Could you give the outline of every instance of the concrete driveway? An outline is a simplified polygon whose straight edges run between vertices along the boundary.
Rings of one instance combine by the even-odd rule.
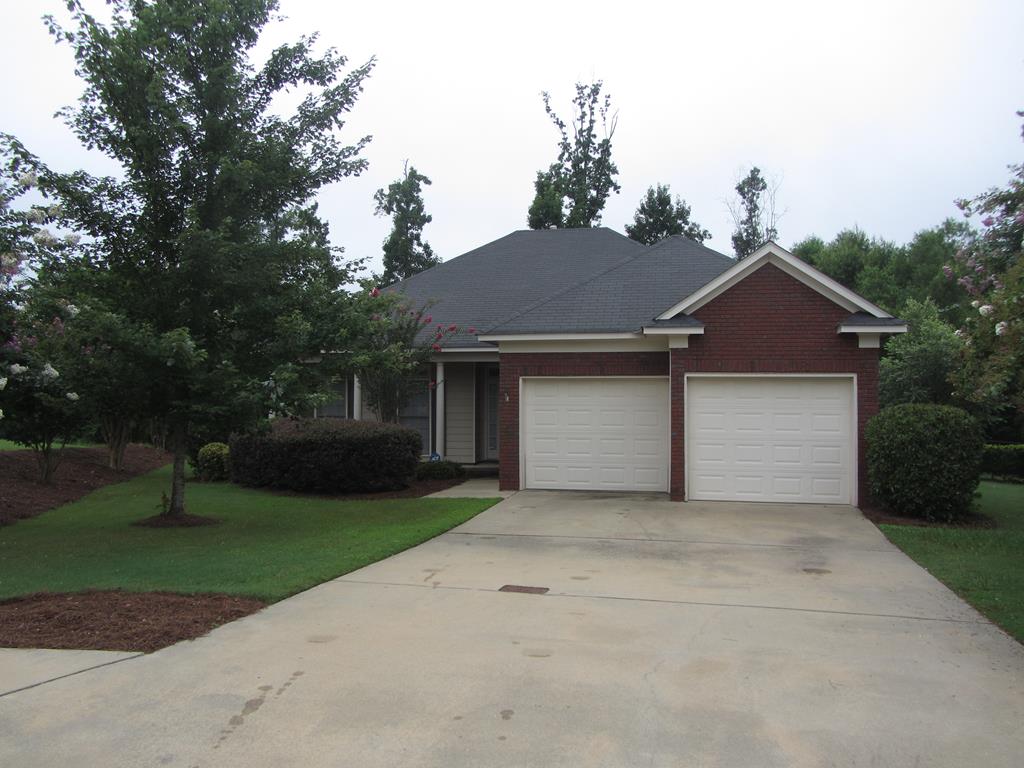
[[[944,766],[1019,766],[1024,750],[1024,651],[893,547],[852,507],[671,503],[658,496],[520,492],[447,535],[273,606],[203,637],[147,656],[132,657],[0,697],[0,765],[15,766],[445,766]],[[505,584],[547,588],[545,595],[498,592]]]

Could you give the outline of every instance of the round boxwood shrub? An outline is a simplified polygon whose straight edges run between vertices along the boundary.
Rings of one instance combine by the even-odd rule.
[[[229,478],[230,470],[230,450],[228,445],[222,442],[210,442],[199,449],[195,464],[196,472],[200,480],[207,481],[224,481]]]
[[[437,480],[460,479],[466,476],[466,470],[462,465],[452,461],[446,460],[439,461],[421,462],[416,468],[415,476],[417,480]]]
[[[364,421],[329,419],[302,420],[276,419],[267,433],[232,437],[231,443],[231,478],[242,485],[321,493],[353,493],[383,491],[405,487],[420,461],[421,439],[417,431],[396,425]]]
[[[884,409],[867,424],[867,460],[871,493],[875,500],[895,514],[946,522],[955,520],[969,513],[974,493],[979,482],[984,442],[981,430],[976,421],[963,410],[950,406],[927,404],[901,404]]]

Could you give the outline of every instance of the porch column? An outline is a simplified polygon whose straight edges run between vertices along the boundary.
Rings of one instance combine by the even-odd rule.
[[[353,374],[353,394],[352,417],[355,420],[360,420],[362,417],[362,406],[361,383],[359,377]]]
[[[445,456],[445,398],[444,375],[444,363],[436,362],[435,383],[436,420],[435,423],[435,452],[443,459]]]

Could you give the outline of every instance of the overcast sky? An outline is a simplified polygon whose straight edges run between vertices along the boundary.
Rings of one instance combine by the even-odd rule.
[[[535,172],[555,160],[557,135],[544,113],[539,92],[549,90],[558,113],[568,116],[574,82],[602,78],[620,116],[613,149],[623,191],[609,200],[602,223],[621,232],[648,185],[667,183],[692,206],[694,219],[713,232],[710,246],[730,254],[731,221],[725,204],[739,175],[754,163],[780,180],[780,242],[788,246],[812,233],[828,238],[850,225],[898,242],[957,213],[953,201],[1007,181],[1006,165],[1023,160],[1017,109],[1024,108],[1024,2],[874,2],[621,2],[411,3],[281,0],[285,19],[266,28],[263,50],[313,31],[356,63],[377,55],[378,63],[344,132],[349,139],[372,133],[367,173],[324,189],[319,200],[334,241],[354,257],[371,256],[377,269],[389,222],[373,216],[373,192],[399,176],[405,158],[433,180],[424,197],[433,219],[425,236],[444,260],[525,226]],[[54,168],[110,171],[110,165],[83,150],[53,113],[81,93],[69,50],[51,41],[39,17],[64,6],[57,0],[2,0],[0,130],[14,133]]]

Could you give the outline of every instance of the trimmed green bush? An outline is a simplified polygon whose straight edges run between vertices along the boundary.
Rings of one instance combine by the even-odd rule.
[[[951,522],[969,513],[980,476],[983,445],[982,432],[976,421],[963,410],[950,406],[927,404],[903,404],[884,409],[867,424],[867,460],[871,493],[876,501],[895,514],[935,521]]]
[[[999,476],[1008,476],[1024,478],[1024,444],[989,444],[984,447],[982,466],[983,473]]]
[[[272,424],[270,433],[232,437],[231,444],[231,479],[242,485],[321,493],[358,493],[398,489],[406,485],[420,463],[421,439],[417,431],[392,424],[336,419],[294,420],[278,419]]]
[[[205,481],[224,481],[229,479],[230,471],[230,450],[227,444],[220,442],[211,442],[203,446],[198,452],[195,467],[199,479]]]
[[[421,462],[416,468],[415,476],[417,480],[435,480],[460,479],[466,476],[466,470],[462,465],[452,461],[446,460],[439,461]]]

